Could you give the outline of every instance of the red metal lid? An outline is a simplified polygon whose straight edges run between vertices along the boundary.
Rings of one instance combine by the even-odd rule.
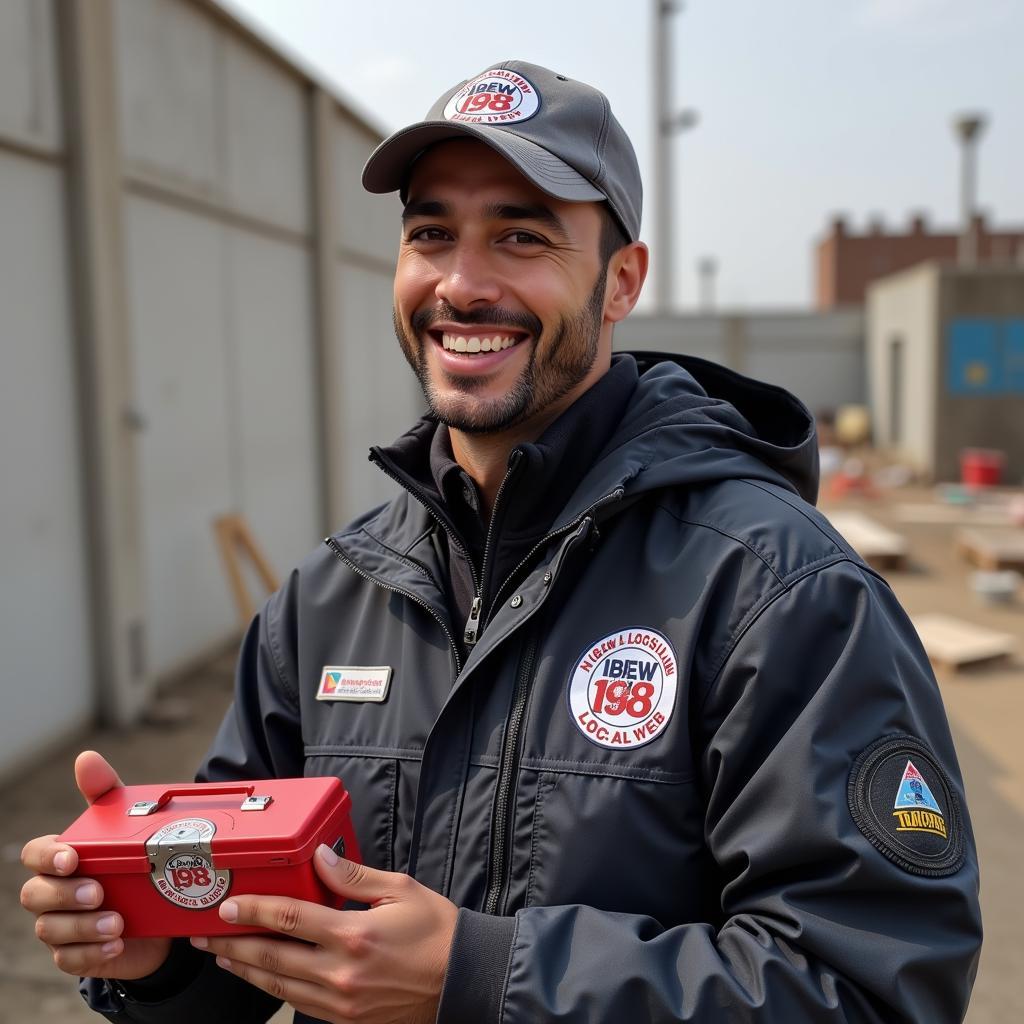
[[[328,819],[347,815],[351,800],[338,777],[326,777],[162,786],[132,786],[113,789],[98,799],[58,838],[78,851],[81,874],[150,872],[150,852],[161,842],[200,842],[209,846],[218,868],[238,868],[303,862],[310,858],[323,825]]]

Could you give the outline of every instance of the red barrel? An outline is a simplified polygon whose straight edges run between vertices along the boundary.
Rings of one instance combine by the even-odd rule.
[[[991,449],[969,448],[961,452],[961,476],[962,484],[973,487],[983,487],[1000,485],[1005,465],[1005,455],[1002,451]]]

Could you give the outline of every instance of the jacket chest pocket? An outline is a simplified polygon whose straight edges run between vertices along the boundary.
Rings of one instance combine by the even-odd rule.
[[[363,862],[368,866],[389,871],[403,871],[407,869],[416,788],[419,775],[420,761],[418,752],[403,752],[400,756],[354,752],[341,747],[306,747],[305,776],[334,776],[341,779],[352,799],[351,815]]]
[[[707,858],[703,837],[703,818],[694,781],[670,778],[666,781],[523,768],[517,793],[515,855],[506,913],[528,905],[584,904],[608,911],[650,915],[665,924],[706,918],[711,909],[702,906],[707,877]]]

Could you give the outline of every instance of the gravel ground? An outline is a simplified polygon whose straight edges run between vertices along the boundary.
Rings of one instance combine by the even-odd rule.
[[[1024,851],[1024,743],[1019,742],[1024,713],[1024,593],[1015,604],[999,609],[975,603],[967,586],[970,569],[954,552],[954,524],[907,525],[896,518],[899,502],[932,502],[931,491],[905,489],[881,500],[849,499],[842,507],[857,508],[904,533],[910,543],[910,563],[905,570],[886,574],[908,612],[943,612],[1020,637],[1019,656],[1007,663],[940,675],[940,684],[957,742],[981,857],[986,940],[968,1024],[996,1024],[1024,1020],[1024,989],[1016,983],[1024,948],[1024,908],[1016,866]],[[0,791],[0,862],[5,868],[0,889],[0,990],[0,1023],[43,1020],[59,1024],[99,1020],[80,1002],[75,982],[54,968],[44,947],[33,936],[30,918],[18,904],[18,891],[26,875],[19,863],[20,848],[29,837],[62,830],[81,810],[81,800],[73,786],[72,765],[78,749],[98,748],[130,783],[187,781],[207,746],[229,701],[233,654],[227,654],[168,690],[150,722],[127,732],[93,731],[45,761],[19,782]],[[291,1018],[283,1009],[274,1024]]]

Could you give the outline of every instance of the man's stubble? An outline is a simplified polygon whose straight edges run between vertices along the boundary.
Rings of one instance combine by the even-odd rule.
[[[446,303],[414,314],[411,323],[413,335],[409,336],[399,318],[397,309],[393,311],[394,329],[402,351],[418,379],[429,409],[436,418],[451,429],[471,434],[497,433],[516,426],[563,397],[581,382],[591,370],[597,357],[602,323],[607,269],[606,265],[599,274],[596,283],[584,305],[577,311],[561,318],[550,341],[539,338],[543,326],[535,316],[494,307],[462,313]],[[446,321],[468,326],[475,324],[500,325],[528,331],[533,339],[529,360],[517,380],[505,395],[488,403],[484,409],[472,410],[458,398],[444,399],[437,391],[427,368],[425,346],[433,343],[425,338],[431,323]],[[487,385],[489,377],[448,377],[446,382],[468,396]]]

